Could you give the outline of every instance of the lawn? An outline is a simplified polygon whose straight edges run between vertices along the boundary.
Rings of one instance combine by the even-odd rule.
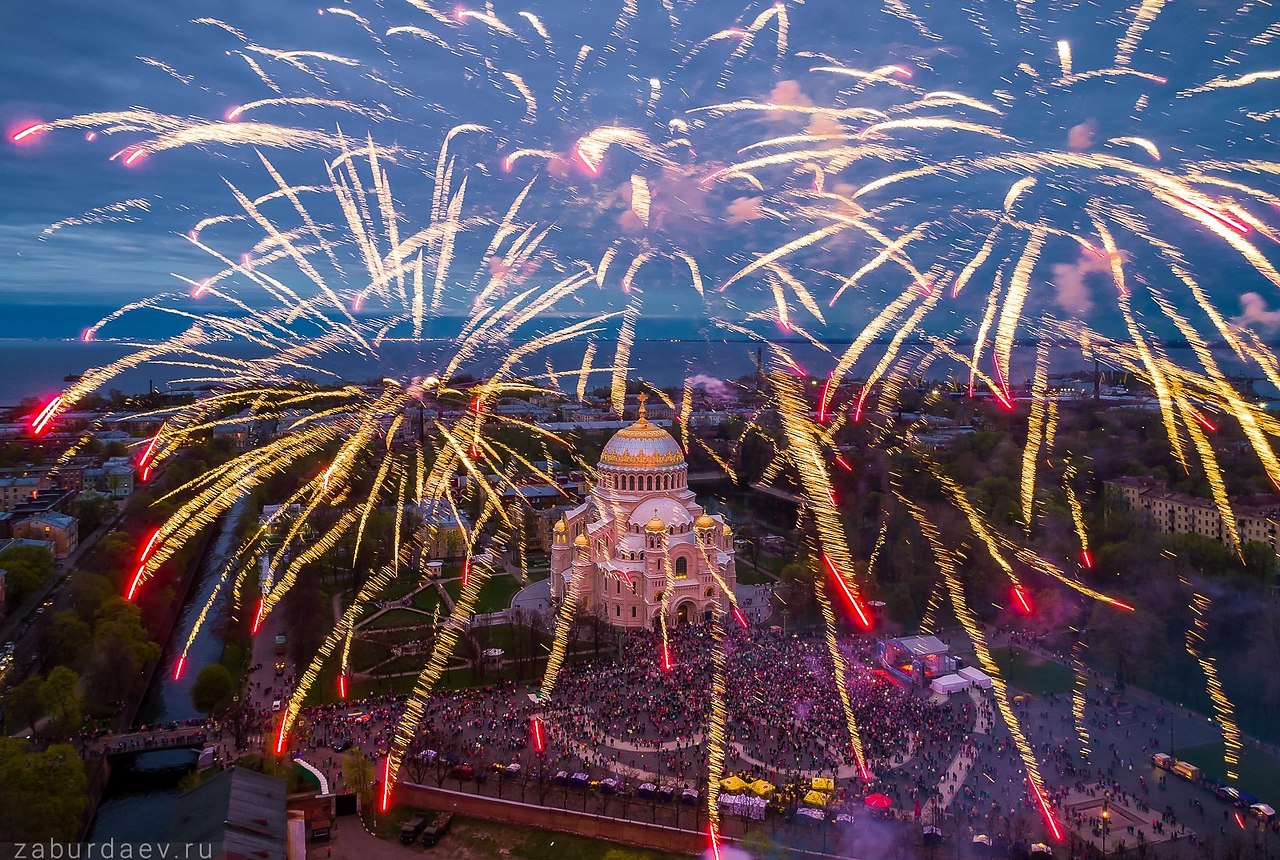
[[[415,608],[422,610],[429,613],[434,613],[441,603],[437,589],[433,586],[429,586],[416,593],[411,600],[411,605]]]
[[[411,591],[419,585],[419,577],[406,572],[392,581],[379,595],[380,599],[392,600],[405,596]]]
[[[378,666],[375,674],[379,676],[398,675],[405,672],[419,673],[429,658],[429,654],[411,654],[397,657],[384,664]]]
[[[1224,746],[1222,740],[1174,750],[1174,757],[1200,767],[1204,776],[1228,783],[1258,797],[1265,802],[1280,806],[1280,761],[1263,750],[1246,747],[1241,751],[1239,764],[1236,769],[1239,777],[1236,781],[1226,781],[1226,768],[1223,760]]]
[[[1073,685],[1073,672],[1067,667],[1054,661],[1034,655],[1019,648],[993,648],[991,654],[1007,683],[1019,691],[1033,695],[1040,695],[1069,692]]]
[[[770,575],[763,569],[754,568],[744,562],[736,566],[737,580],[738,583],[746,585],[761,585],[773,583],[777,581],[775,577]]]
[[[511,575],[500,574],[491,577],[482,584],[477,600],[476,613],[486,613],[504,610],[509,608],[512,598],[522,587],[521,583]]]
[[[379,616],[367,625],[367,629],[385,629],[429,624],[432,620],[430,616],[402,608],[390,610]]]
[[[392,656],[392,650],[390,646],[382,642],[372,641],[356,637],[351,644],[350,657],[350,663],[356,670],[363,670]]]

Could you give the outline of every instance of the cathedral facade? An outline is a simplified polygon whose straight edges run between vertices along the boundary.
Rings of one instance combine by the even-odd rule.
[[[618,432],[604,447],[597,471],[597,481],[584,503],[568,513],[554,525],[551,572],[551,596],[558,605],[573,588],[582,610],[605,618],[616,627],[646,628],[655,626],[665,603],[669,625],[706,623],[717,605],[729,611],[724,589],[735,589],[736,578],[732,530],[722,517],[706,514],[687,485],[688,468],[681,447],[667,431],[646,419],[642,395],[639,420]]]

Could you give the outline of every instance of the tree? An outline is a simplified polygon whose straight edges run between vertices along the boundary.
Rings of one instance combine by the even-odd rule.
[[[115,516],[117,509],[114,501],[104,495],[93,492],[86,492],[77,498],[72,507],[72,513],[79,523],[79,531],[82,536],[87,536],[94,531],[104,522]]]
[[[59,666],[76,666],[80,662],[83,651],[91,644],[92,631],[88,624],[80,618],[74,610],[64,610],[53,615],[48,626],[43,631],[43,646],[40,657],[46,667]]]
[[[83,702],[79,692],[80,678],[74,671],[64,666],[57,666],[49,673],[40,688],[39,697],[43,709],[49,718],[45,733],[53,737],[66,738],[77,732],[83,722]]]
[[[230,673],[221,663],[212,663],[202,668],[191,690],[191,697],[194,707],[199,710],[208,713],[224,708],[230,701],[234,691],[234,682]]]
[[[343,775],[348,786],[360,795],[363,802],[367,803],[371,800],[375,769],[372,760],[357,746],[352,748],[344,755],[343,766]]]
[[[87,781],[81,761],[73,747],[67,744],[56,744],[39,753],[26,741],[0,738],[0,841],[27,841],[50,840],[67,843],[76,837],[84,811],[87,793]]]
[[[33,727],[45,713],[40,698],[40,692],[43,681],[40,675],[31,675],[9,691],[4,698],[4,708],[6,720],[6,728],[9,733],[17,733],[29,727]]]
[[[150,661],[158,658],[161,649],[149,636],[143,625],[139,608],[114,595],[102,605],[95,615],[93,642],[93,656],[87,669],[86,698],[91,709],[99,712],[109,710],[112,702],[124,699],[142,680],[141,670]]]
[[[17,546],[0,553],[0,569],[6,570],[6,598],[9,606],[16,606],[54,573],[55,567],[52,554],[44,547],[28,546]]]

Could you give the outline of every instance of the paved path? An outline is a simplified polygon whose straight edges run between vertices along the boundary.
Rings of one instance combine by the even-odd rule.
[[[526,613],[538,612],[545,614],[549,612],[550,606],[549,592],[550,577],[529,584],[521,589],[513,598],[510,605],[511,609],[522,609]]]
[[[940,778],[938,785],[939,798],[931,802],[931,806],[936,804],[938,808],[944,810],[949,807],[965,782],[977,757],[967,742],[959,750],[946,771]],[[970,735],[989,735],[992,721],[990,705],[974,687],[967,691],[975,707],[975,720]]]

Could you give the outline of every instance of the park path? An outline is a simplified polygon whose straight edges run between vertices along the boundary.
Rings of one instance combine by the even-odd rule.
[[[949,807],[966,781],[977,756],[976,752],[970,744],[965,742],[939,780],[938,791],[940,797],[932,801],[939,809],[944,810]],[[990,707],[975,688],[971,687],[967,692],[975,707],[975,717],[971,735],[986,735],[990,733],[992,719]]]

